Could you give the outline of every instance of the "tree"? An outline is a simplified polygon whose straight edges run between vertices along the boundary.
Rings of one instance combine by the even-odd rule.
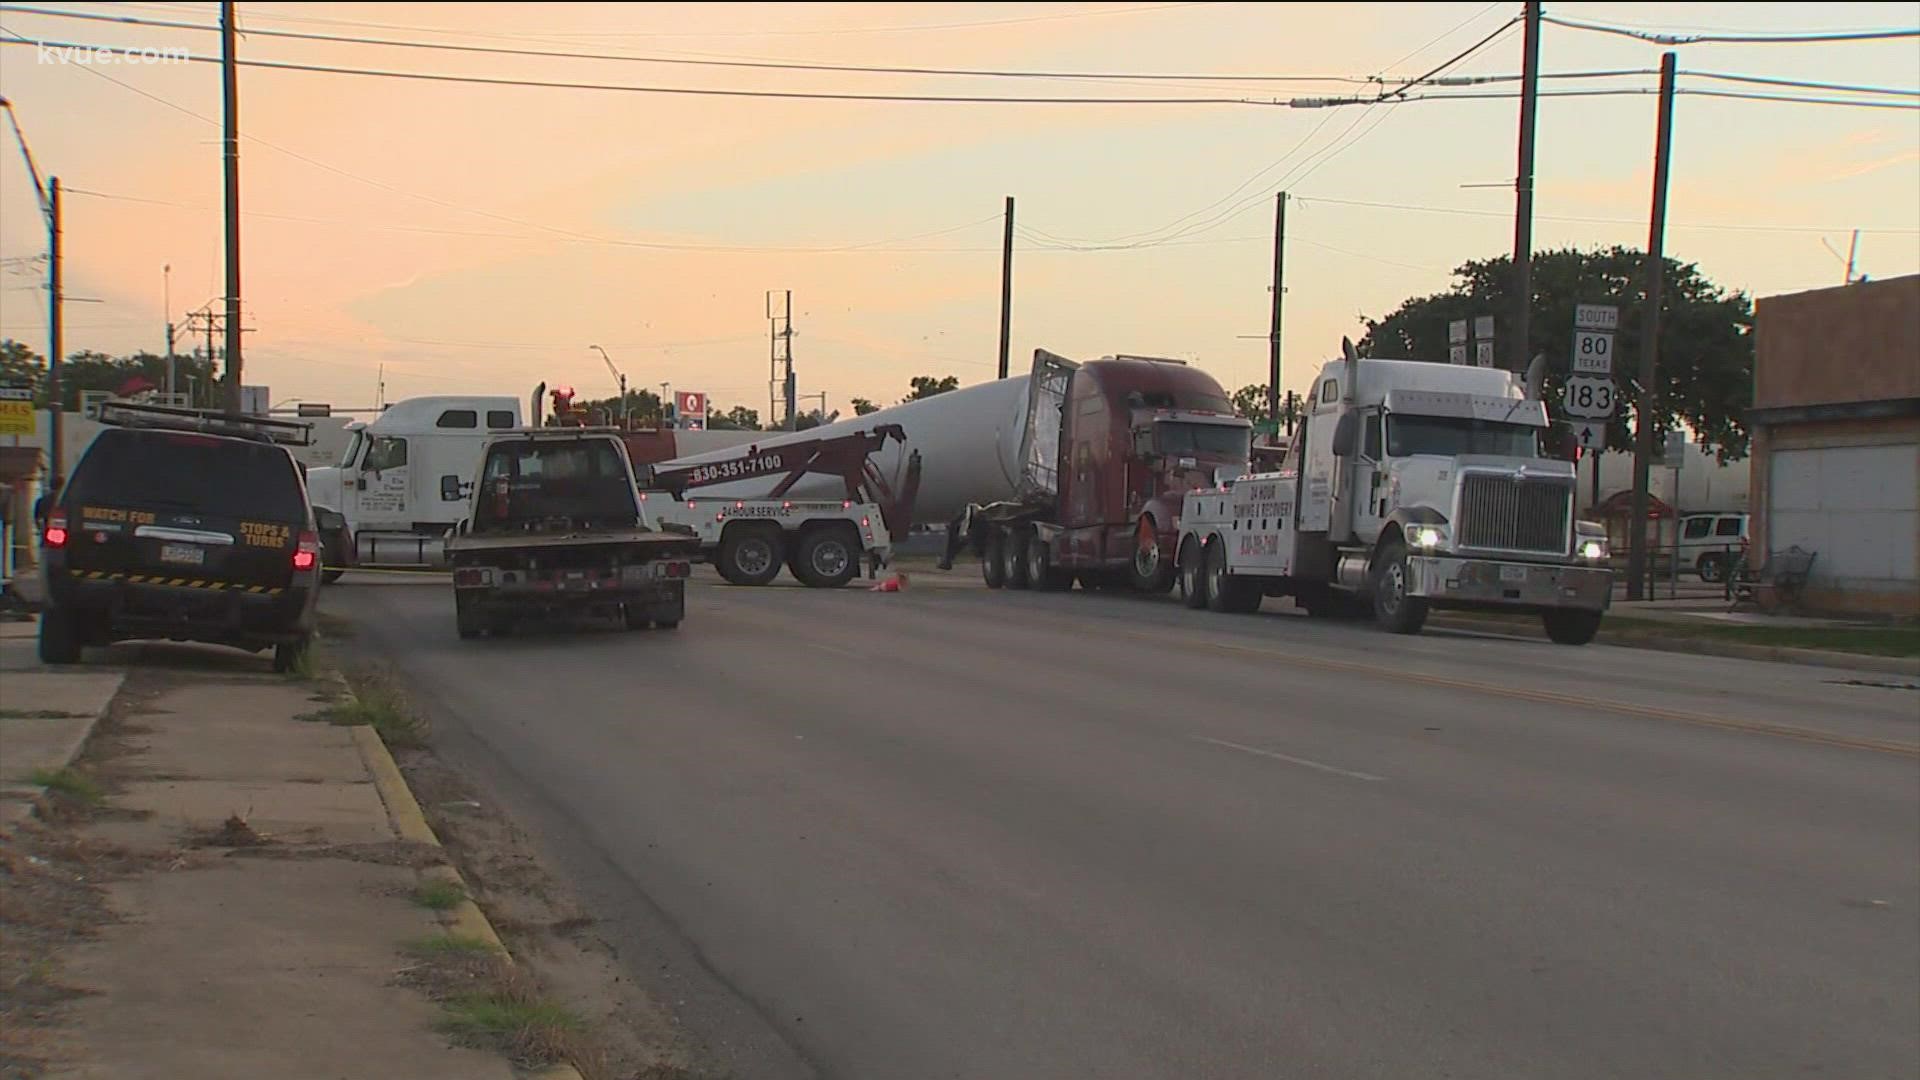
[[[1700,274],[1696,266],[1667,258],[1661,317],[1660,372],[1652,420],[1657,439],[1682,421],[1724,461],[1745,457],[1749,439],[1742,417],[1751,403],[1754,346],[1752,301],[1745,293],[1725,290]],[[1545,354],[1548,361],[1547,398],[1557,416],[1558,389],[1569,372],[1575,303],[1614,304],[1622,311],[1615,343],[1614,377],[1622,388],[1619,410],[1609,428],[1609,446],[1631,446],[1629,420],[1634,408],[1644,304],[1643,253],[1617,246],[1588,252],[1569,249],[1536,253],[1532,265],[1533,298],[1528,356]],[[1469,261],[1455,270],[1456,284],[1449,292],[1409,299],[1382,319],[1362,319],[1367,329],[1357,348],[1362,356],[1443,360],[1447,355],[1449,321],[1489,314],[1501,317],[1509,310],[1510,258]]]
[[[711,430],[761,430],[759,416],[756,410],[743,406],[736,406],[724,413],[715,413],[710,415],[708,425]]]
[[[1251,384],[1243,387],[1232,394],[1231,399],[1237,415],[1248,420],[1257,426],[1271,420],[1267,407],[1268,386],[1264,384]]]
[[[44,407],[44,382],[46,366],[44,358],[22,343],[9,338],[0,342],[0,386],[23,387],[33,390],[35,407]]]
[[[937,378],[929,376],[915,376],[910,381],[911,392],[901,403],[925,399],[958,389],[959,385],[957,377],[949,376]]]
[[[875,405],[872,401],[862,398],[853,398],[851,402],[857,416],[864,416],[879,410],[879,406]]]
[[[659,427],[664,413],[660,397],[650,391],[629,389],[626,396],[627,415],[632,427]],[[616,395],[603,399],[575,400],[572,407],[575,411],[593,412],[598,410],[607,424],[618,424],[621,414],[621,398]]]

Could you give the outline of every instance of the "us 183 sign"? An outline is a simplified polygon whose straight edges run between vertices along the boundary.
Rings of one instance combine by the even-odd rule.
[[[1610,419],[1615,413],[1615,386],[1611,379],[1583,375],[1569,378],[1564,389],[1562,411],[1566,416],[1593,419]]]

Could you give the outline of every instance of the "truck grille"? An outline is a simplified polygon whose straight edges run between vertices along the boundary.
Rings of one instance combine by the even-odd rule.
[[[1568,550],[1568,528],[1574,492],[1571,482],[1559,479],[1521,479],[1510,476],[1469,473],[1463,477],[1457,543],[1461,548],[1565,555]]]

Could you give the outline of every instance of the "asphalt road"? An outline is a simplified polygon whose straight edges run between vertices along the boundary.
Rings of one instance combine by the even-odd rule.
[[[1236,619],[1128,597],[999,593],[918,584],[904,595],[696,585],[679,632],[548,634],[459,642],[446,587],[347,584],[325,600],[432,705],[438,750],[486,779],[585,894],[635,976],[668,994],[737,1076],[925,1077],[1874,1078],[1920,1073],[1920,690],[1854,684],[1914,679],[1595,646],[1582,649],[1441,631],[1410,639],[1278,613]]]

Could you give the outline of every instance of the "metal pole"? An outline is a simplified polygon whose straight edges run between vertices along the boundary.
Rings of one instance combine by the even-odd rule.
[[[1679,575],[1680,537],[1680,479],[1681,469],[1677,461],[1673,473],[1673,486],[1672,515],[1673,525],[1672,556],[1670,561],[1669,590],[1669,599],[1677,599],[1677,586]]]
[[[62,277],[62,235],[60,181],[56,176],[49,179],[49,337],[47,388],[50,417],[49,463],[51,480],[58,482],[64,478],[63,461],[64,408],[60,374],[64,344]]]
[[[1636,433],[1630,557],[1628,571],[1628,601],[1647,598],[1649,561],[1645,526],[1649,505],[1649,485],[1655,418],[1660,320],[1664,273],[1664,228],[1666,215],[1677,53],[1664,53],[1662,63],[1649,244],[1646,259],[1646,300],[1640,376],[1635,414]]]
[[[239,414],[242,406],[242,382],[240,233],[236,39],[233,2],[222,0],[223,112],[225,215],[227,382],[226,409],[231,414]]]
[[[172,399],[175,392],[176,370],[174,355],[174,326],[171,319],[170,290],[170,264],[163,265],[163,313],[165,317],[166,336],[166,388],[169,404],[173,403]]]
[[[1005,379],[1009,373],[1010,331],[1012,285],[1014,222],[1014,197],[1008,195],[1005,199],[1005,216],[1003,246],[998,378]]]
[[[785,364],[784,398],[786,409],[786,430],[795,430],[797,404],[791,340],[793,335],[791,323],[791,290],[785,290],[785,323],[783,331],[783,356]]]
[[[1269,376],[1267,399],[1268,420],[1275,424],[1275,436],[1279,433],[1282,360],[1282,324],[1284,285],[1284,249],[1286,208],[1288,193],[1282,190],[1276,196],[1276,218],[1273,261],[1271,316],[1270,323]]]
[[[1530,358],[1530,319],[1532,299],[1531,270],[1531,239],[1533,214],[1535,138],[1539,75],[1539,53],[1541,30],[1541,3],[1529,1],[1525,7],[1523,74],[1517,170],[1514,254],[1514,329],[1510,337],[1512,354],[1510,369],[1525,372]]]

